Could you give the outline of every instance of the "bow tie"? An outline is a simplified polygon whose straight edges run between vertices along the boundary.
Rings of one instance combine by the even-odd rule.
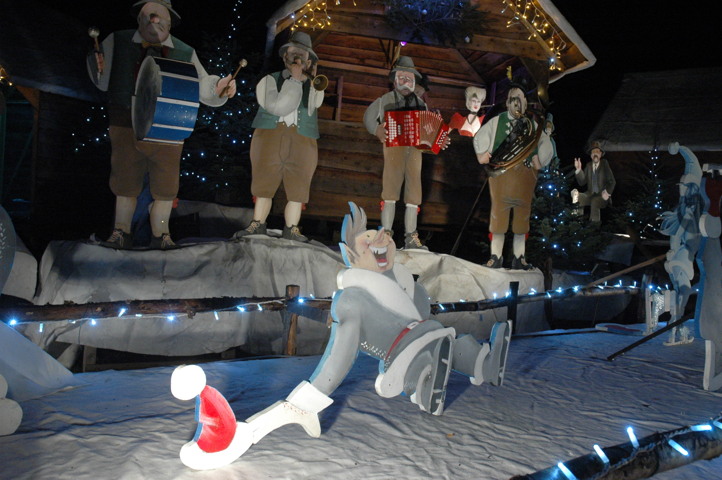
[[[151,48],[151,47],[160,49],[163,45],[160,43],[151,43],[146,41],[142,41],[142,46],[144,49]]]

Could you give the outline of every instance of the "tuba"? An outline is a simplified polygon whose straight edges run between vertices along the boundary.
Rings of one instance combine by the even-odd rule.
[[[543,131],[543,125],[538,122],[535,123],[534,114],[528,111],[517,120],[511,132],[492,154],[488,167],[487,173],[491,177],[495,177],[500,175],[513,168],[526,159],[536,147]]]

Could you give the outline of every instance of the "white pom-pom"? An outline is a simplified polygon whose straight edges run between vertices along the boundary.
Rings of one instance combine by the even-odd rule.
[[[183,365],[176,368],[173,373],[171,379],[171,392],[173,396],[181,400],[189,400],[194,398],[199,395],[206,385],[206,376],[202,368],[196,365]]]
[[[7,395],[8,388],[8,384],[5,378],[1,375],[0,376],[0,398],[5,398]]]
[[[19,404],[12,400],[3,397],[0,401],[0,436],[11,435],[16,431],[22,421],[23,413]]]

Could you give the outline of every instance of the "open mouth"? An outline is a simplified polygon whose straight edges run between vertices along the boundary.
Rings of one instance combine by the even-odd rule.
[[[373,254],[379,267],[384,267],[388,265],[387,254],[387,247],[377,247],[371,246],[369,247]]]

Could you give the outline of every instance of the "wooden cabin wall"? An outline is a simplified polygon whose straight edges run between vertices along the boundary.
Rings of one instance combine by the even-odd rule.
[[[348,211],[348,202],[353,201],[366,210],[370,224],[378,224],[380,220],[380,207],[382,184],[383,160],[381,143],[358,122],[340,122],[325,119],[319,121],[321,136],[318,142],[319,150],[319,163],[311,185],[310,199],[303,216],[340,221]],[[485,173],[476,160],[470,137],[463,137],[455,133],[450,147],[438,155],[423,154],[422,179],[423,200],[419,217],[419,227],[428,230],[440,230],[451,224],[462,224],[483,182]],[[274,203],[274,213],[281,216],[285,203],[285,193],[280,189]],[[397,220],[402,218],[404,205],[403,198],[397,204]]]

